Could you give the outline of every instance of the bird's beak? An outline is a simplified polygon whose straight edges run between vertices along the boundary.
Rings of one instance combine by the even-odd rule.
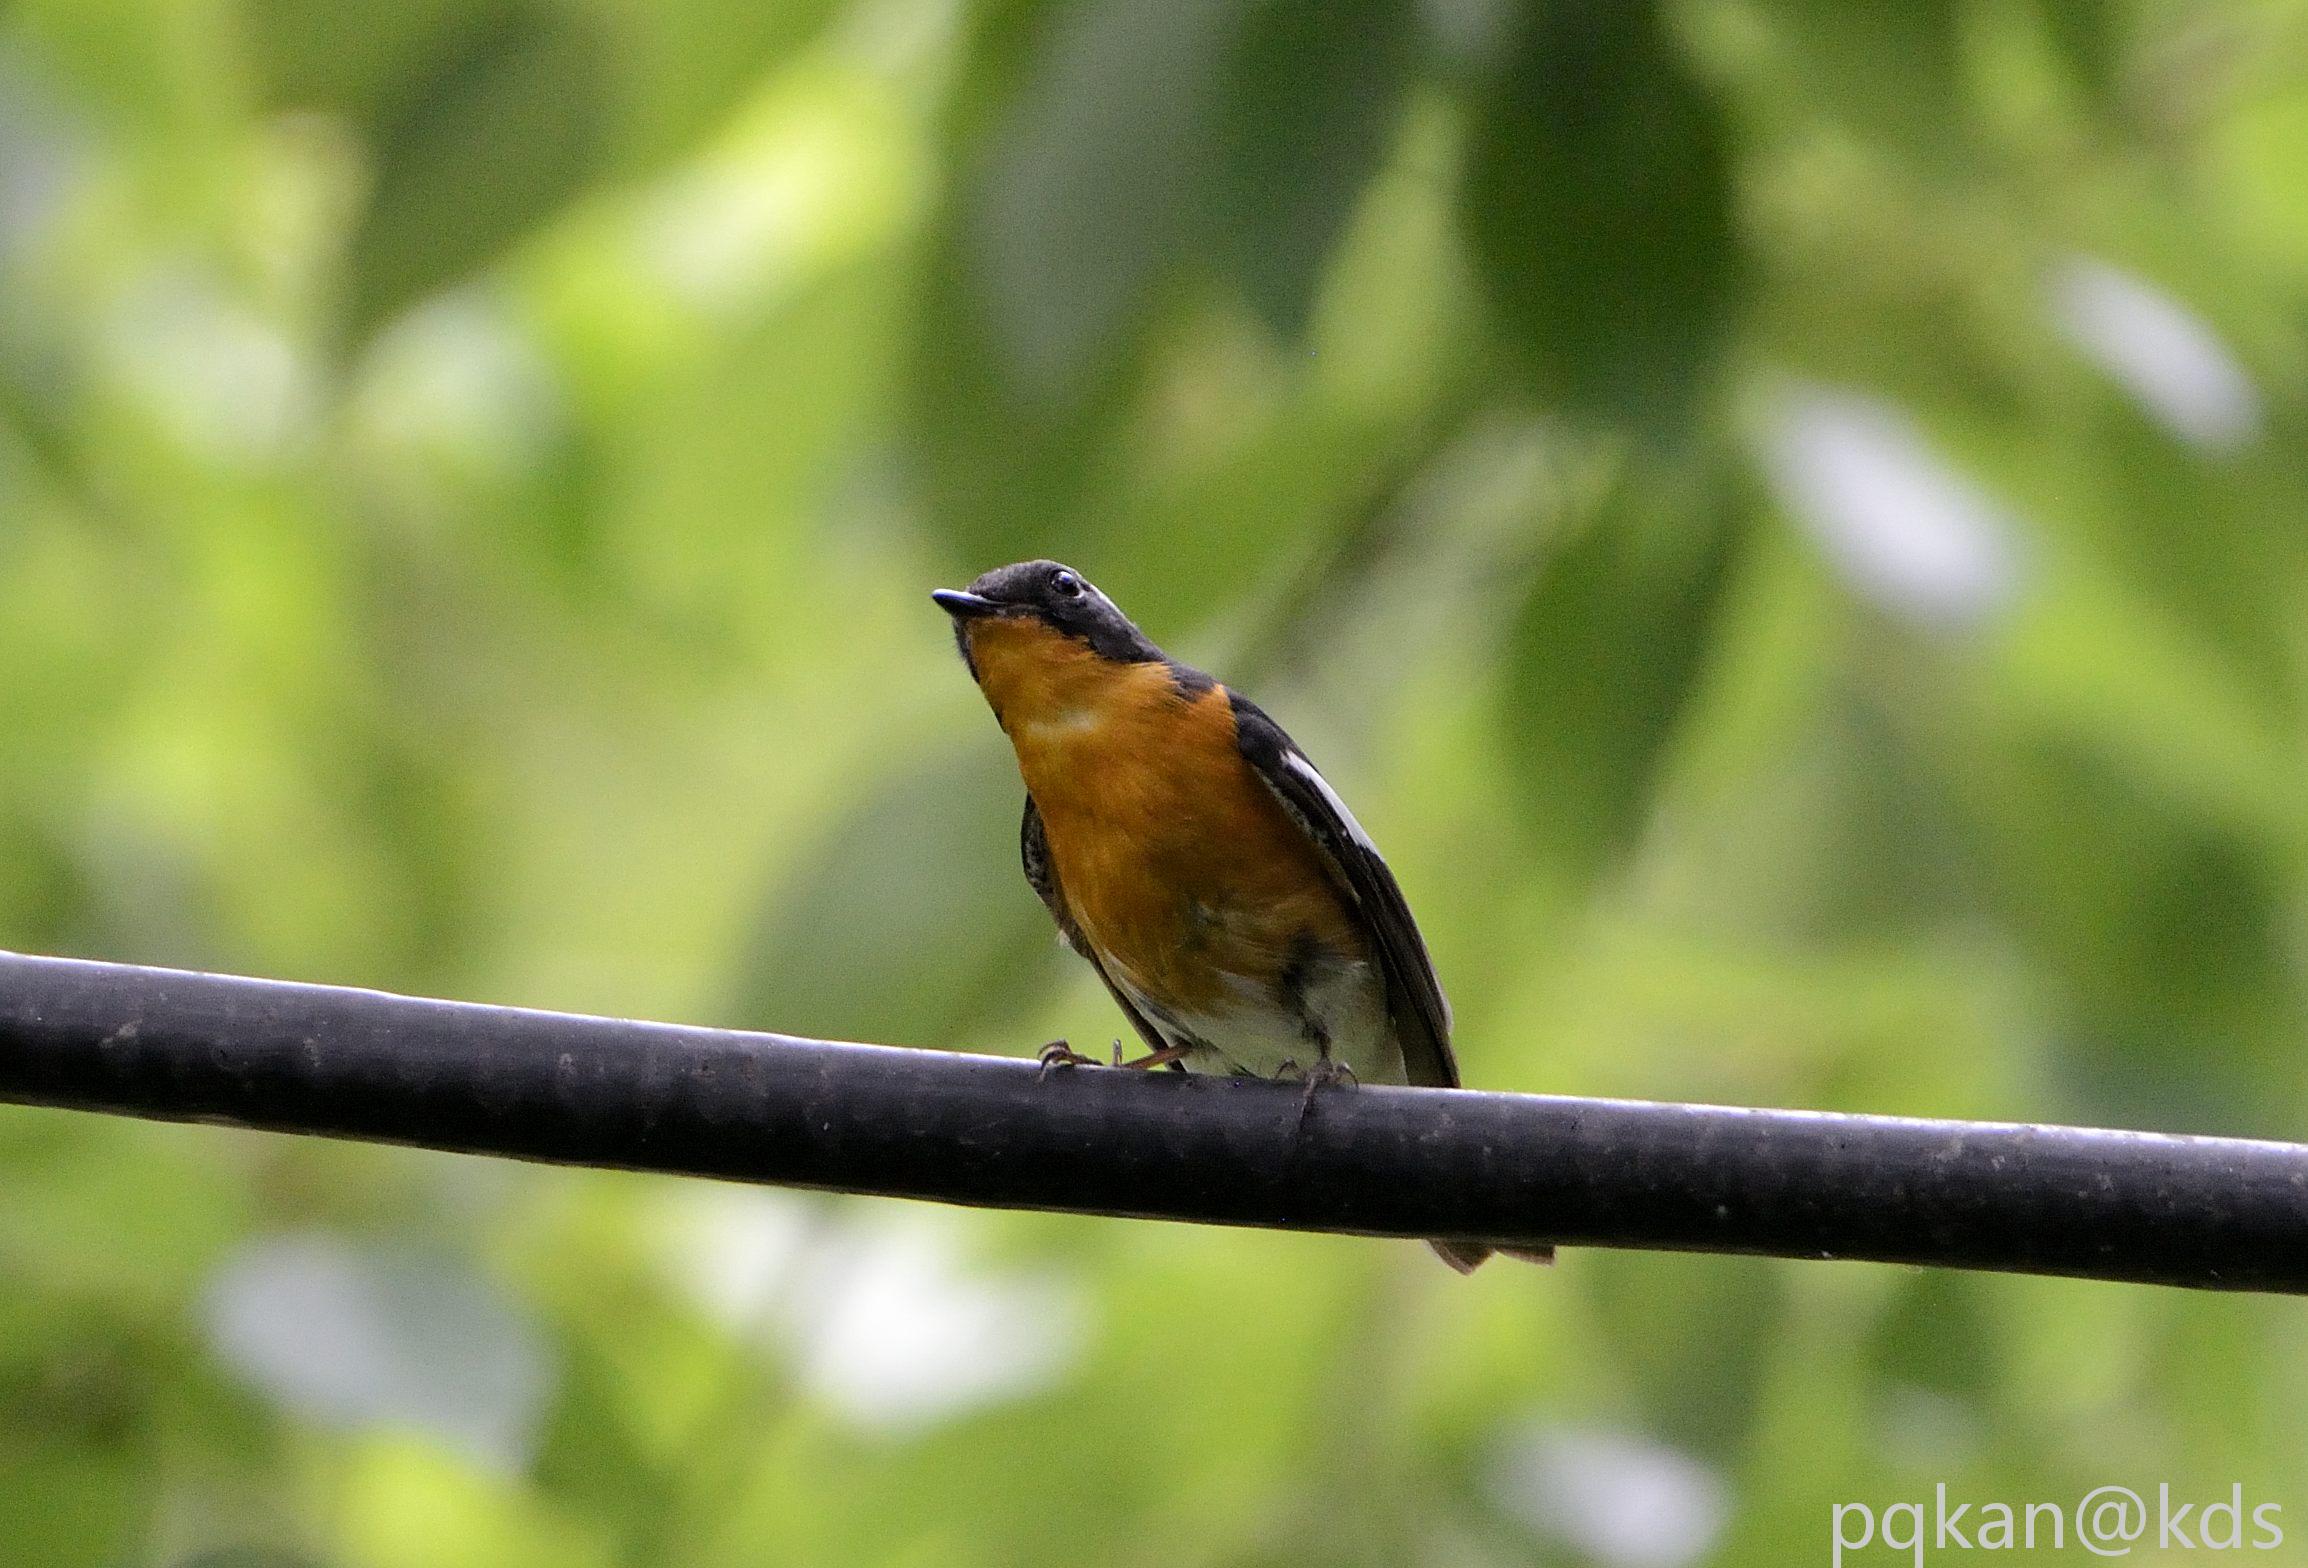
[[[961,590],[937,589],[930,595],[936,603],[958,622],[988,617],[1000,614],[1004,607],[998,602],[977,594]]]

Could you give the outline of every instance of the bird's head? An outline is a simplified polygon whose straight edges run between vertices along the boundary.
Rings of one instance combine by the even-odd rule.
[[[978,665],[988,655],[1068,657],[1084,652],[1110,662],[1129,664],[1161,661],[1164,654],[1102,592],[1074,570],[1055,561],[1035,559],[986,571],[963,590],[938,589],[931,596],[953,619],[958,644],[973,673],[983,678]]]
[[[931,596],[953,619],[957,643],[970,672],[1004,720],[1021,705],[1076,704],[1097,685],[1129,667],[1163,664],[1165,655],[1102,592],[1074,570],[1055,561],[1037,560],[1000,567],[979,576],[964,590],[938,589]]]

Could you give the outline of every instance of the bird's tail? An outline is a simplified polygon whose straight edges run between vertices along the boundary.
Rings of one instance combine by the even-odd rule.
[[[1495,1253],[1538,1265],[1551,1265],[1556,1260],[1552,1247],[1530,1249],[1501,1247],[1496,1248],[1482,1243],[1450,1240],[1429,1240],[1428,1245],[1444,1262],[1461,1274],[1470,1274]]]

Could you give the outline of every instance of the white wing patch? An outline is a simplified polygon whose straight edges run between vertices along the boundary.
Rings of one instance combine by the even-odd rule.
[[[1370,836],[1344,801],[1308,759],[1295,750],[1285,749],[1281,759],[1283,768],[1312,787],[1343,826],[1353,843],[1383,867],[1384,859]],[[1453,1026],[1453,1014],[1448,1000],[1437,983],[1433,986],[1435,999],[1439,1004],[1440,1021],[1446,1037]],[[1423,936],[1414,927],[1410,935],[1419,958],[1431,970],[1431,959],[1427,957]],[[1312,829],[1297,809],[1276,789],[1276,796],[1303,828]]]
[[[1355,844],[1362,849],[1374,855],[1378,854],[1375,844],[1340,796],[1304,756],[1294,751],[1284,753],[1282,766],[1311,785],[1344,825]]]

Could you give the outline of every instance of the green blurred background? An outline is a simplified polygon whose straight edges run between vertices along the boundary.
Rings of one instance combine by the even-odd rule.
[[[1017,874],[1015,769],[924,592],[1017,556],[1058,555],[1095,577],[1167,647],[1254,691],[1318,756],[1394,859],[1456,1003],[1467,1075],[1489,1087],[2308,1137],[2308,7],[2295,0],[1673,0],[18,0],[0,4],[0,945],[549,1006],[1012,1053],[1121,1028]],[[30,1568],[711,1568],[715,1565],[1773,1564],[1825,1560],[1832,1501],[2073,1499],[2104,1482],[2279,1502],[2288,1544],[2255,1561],[2308,1564],[2308,1322],[2292,1303],[1872,1267],[1586,1252],[1460,1281],[1414,1246],[856,1202],[0,1109],[0,1564]]]

